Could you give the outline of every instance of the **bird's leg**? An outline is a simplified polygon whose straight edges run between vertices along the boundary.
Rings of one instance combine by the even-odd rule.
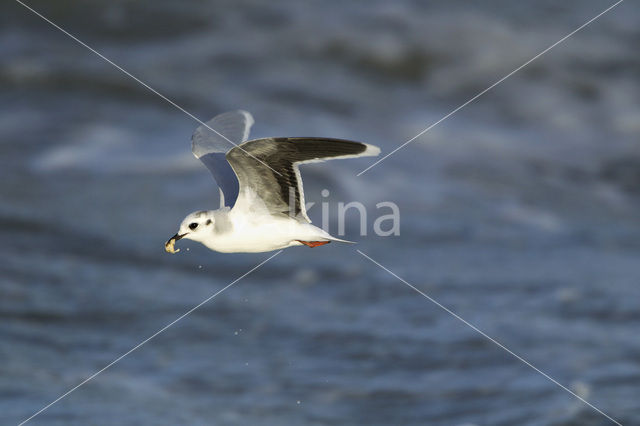
[[[332,241],[308,241],[296,240],[299,242],[311,248],[324,245],[329,243]]]

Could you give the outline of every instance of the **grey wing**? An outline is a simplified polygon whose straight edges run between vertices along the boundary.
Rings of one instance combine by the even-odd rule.
[[[237,175],[240,186],[240,198],[244,201],[255,197],[242,197],[249,192],[261,201],[271,214],[282,214],[294,217],[301,221],[310,222],[305,209],[304,194],[298,164],[335,159],[378,155],[379,148],[363,143],[339,139],[311,138],[267,138],[248,141],[228,152],[226,158]]]
[[[239,190],[238,178],[224,156],[227,152],[248,139],[251,127],[255,123],[252,116],[248,111],[238,110],[220,114],[196,129],[192,136],[192,151],[195,156],[202,161],[212,174],[220,189],[220,207],[226,206],[233,207],[238,196]]]

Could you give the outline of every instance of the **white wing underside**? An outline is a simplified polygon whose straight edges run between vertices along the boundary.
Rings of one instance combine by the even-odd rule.
[[[303,185],[299,165],[303,164],[321,162],[328,160],[378,155],[380,149],[371,145],[356,142],[325,138],[269,138],[248,141],[249,136],[254,120],[249,111],[237,110],[220,114],[197,128],[192,136],[192,151],[195,157],[201,160],[210,171],[218,184],[220,196],[220,208],[227,206],[239,210],[256,213],[270,210],[266,206],[273,207],[272,203],[265,200],[274,200],[271,196],[279,190],[278,181],[281,174],[265,176],[258,170],[263,166],[275,170],[270,166],[279,167],[274,162],[271,166],[245,150],[252,146],[257,149],[256,155],[260,156],[262,148],[278,151],[278,147],[273,144],[283,140],[303,139],[305,143],[310,139],[325,143],[345,143],[352,147],[356,144],[366,149],[353,154],[339,155],[330,149],[326,153],[331,155],[324,156],[321,148],[317,157],[290,163],[295,174],[298,203],[297,219],[302,222],[311,222],[306,211]],[[247,144],[229,154],[229,151],[245,143]],[[235,172],[230,163],[239,168]],[[244,178],[239,178],[237,171],[240,171]],[[235,161],[227,158],[227,154],[231,155]],[[248,189],[247,184],[256,188]],[[242,180],[244,187],[239,187]],[[288,158],[283,155],[280,160]],[[248,159],[257,160],[252,162]]]
[[[236,175],[226,160],[225,155],[232,148],[248,140],[251,128],[255,121],[248,111],[238,110],[224,113],[217,116],[197,128],[192,136],[192,151],[195,157],[201,160],[213,175],[218,185],[220,194],[220,207],[227,206],[232,207],[237,199],[239,190]]]

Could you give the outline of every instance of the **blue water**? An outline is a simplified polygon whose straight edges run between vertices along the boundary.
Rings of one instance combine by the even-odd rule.
[[[629,0],[358,178],[355,174],[372,164],[369,158],[303,167],[307,200],[319,203],[308,212],[316,224],[321,221],[320,202],[330,202],[331,232],[337,232],[337,203],[357,200],[368,206],[367,237],[361,237],[355,212],[348,217],[346,237],[359,245],[290,248],[35,418],[32,424],[161,424],[281,425],[285,424],[596,425],[613,423],[355,251],[362,251],[623,424],[640,424],[640,145],[640,55],[640,6]],[[217,207],[217,191],[207,170],[191,155],[189,138],[197,123],[16,3],[0,5],[0,229],[0,424],[17,424],[268,257],[269,254],[216,254],[190,242],[179,242],[182,252],[171,257],[162,247],[188,212]],[[612,4],[604,1],[466,2],[214,2],[33,2],[29,4],[203,120],[230,109],[244,108],[257,118],[252,136],[324,136],[362,140],[390,151]],[[380,201],[395,201],[401,210],[401,236],[371,236]]]

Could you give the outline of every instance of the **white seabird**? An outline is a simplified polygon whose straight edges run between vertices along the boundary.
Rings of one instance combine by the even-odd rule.
[[[287,137],[247,140],[254,121],[250,113],[239,110],[218,115],[204,125],[197,128],[192,137],[192,152],[211,171],[220,189],[220,206],[218,210],[200,211],[189,214],[182,222],[178,232],[165,243],[165,249],[172,253],[179,251],[174,248],[175,242],[183,238],[199,242],[212,250],[220,252],[265,252],[300,245],[314,247],[334,241],[349,242],[334,237],[312,224],[306,213],[303,188],[298,164],[335,159],[379,155],[379,147],[358,142],[338,139],[311,137]]]

